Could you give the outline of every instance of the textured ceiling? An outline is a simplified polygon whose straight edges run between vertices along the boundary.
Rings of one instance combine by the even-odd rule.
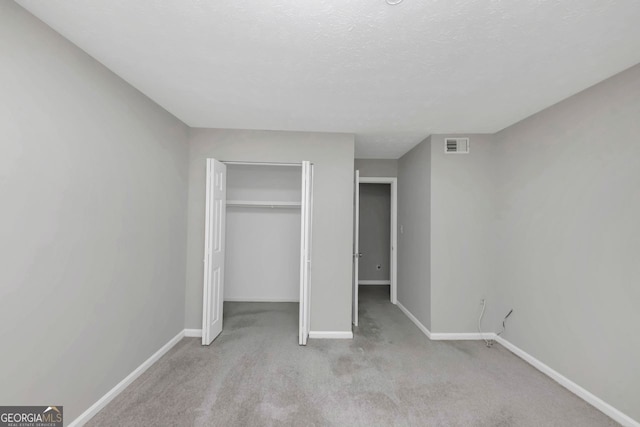
[[[343,132],[355,133],[357,158],[396,158],[431,133],[495,132],[616,73],[640,62],[640,0],[405,0],[398,6],[388,6],[384,0],[233,0],[17,0],[24,7],[190,126],[228,128]]]

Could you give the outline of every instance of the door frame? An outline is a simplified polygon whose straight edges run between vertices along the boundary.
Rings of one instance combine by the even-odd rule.
[[[397,304],[397,177],[367,177],[359,176],[359,184],[390,184],[390,202],[391,207],[390,234],[390,300],[392,304]],[[359,193],[359,188],[357,190]]]

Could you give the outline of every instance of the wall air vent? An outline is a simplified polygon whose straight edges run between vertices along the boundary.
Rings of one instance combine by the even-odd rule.
[[[469,138],[445,138],[445,153],[450,154],[464,154],[469,153]]]

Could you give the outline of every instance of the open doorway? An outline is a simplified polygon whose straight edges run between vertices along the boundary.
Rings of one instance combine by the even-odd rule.
[[[397,257],[396,253],[397,241],[396,233],[397,223],[397,178],[375,177],[360,177],[356,170],[355,182],[354,207],[354,238],[353,293],[353,325],[358,326],[358,310],[361,290],[368,295],[383,295],[395,305],[397,300]]]

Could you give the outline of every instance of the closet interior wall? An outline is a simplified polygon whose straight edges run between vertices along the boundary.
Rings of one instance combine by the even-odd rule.
[[[288,165],[241,165],[231,163],[227,165],[227,185],[226,252],[224,301],[283,302],[298,302],[300,293],[300,275],[301,167]]]

